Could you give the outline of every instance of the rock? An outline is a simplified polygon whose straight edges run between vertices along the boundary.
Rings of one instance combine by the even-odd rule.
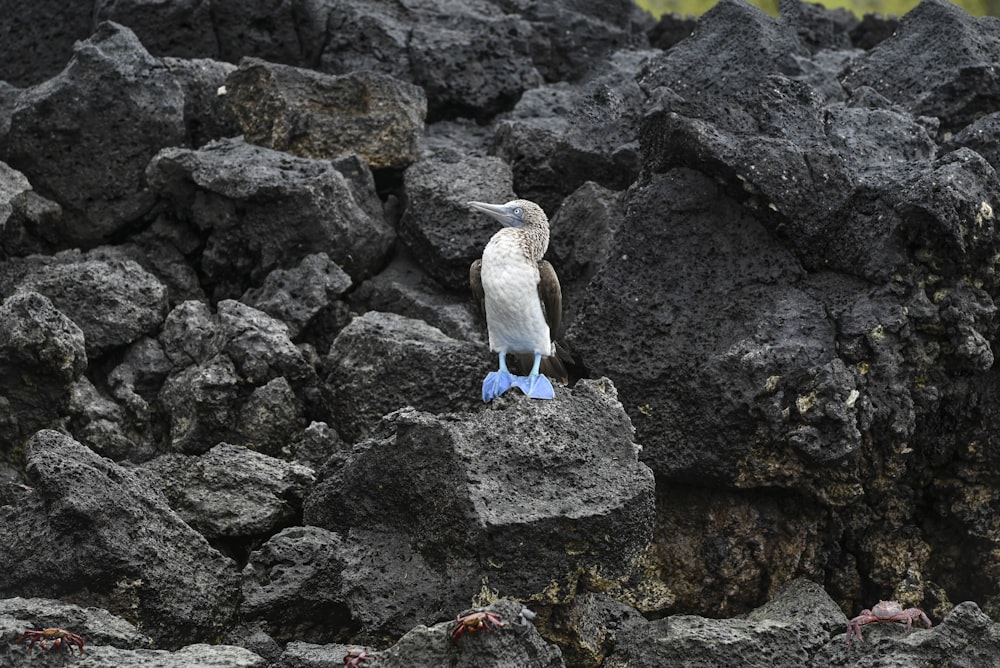
[[[129,27],[138,37],[149,52],[158,56],[176,56],[175,60],[217,56],[219,52],[218,29],[213,20],[213,7],[196,0],[183,0],[179,2],[162,3],[155,0],[97,0],[93,9],[95,21],[112,21]]]
[[[428,276],[411,257],[399,253],[382,272],[360,285],[350,296],[351,304],[360,311],[370,310],[388,312],[423,321],[455,339],[485,344],[485,322],[475,311],[471,298],[457,296],[445,290]]]
[[[668,612],[681,611],[690,614],[730,618],[754,609],[763,593],[766,598],[773,597],[779,585],[799,577],[826,583],[827,591],[838,600],[858,595],[860,584],[843,574],[857,570],[853,558],[832,541],[823,539],[828,535],[840,535],[844,530],[836,517],[829,517],[821,503],[803,496],[793,497],[767,491],[712,491],[676,484],[659,484],[657,491],[657,518],[654,529],[653,546],[642,562],[645,577],[627,588],[635,597],[627,602],[643,613],[661,616]]]
[[[781,20],[790,26],[797,34],[802,43],[814,54],[823,50],[848,50],[852,48],[851,33],[861,22],[847,9],[828,10],[824,6],[799,0],[780,0],[779,5]]]
[[[989,18],[977,19],[946,0],[926,0],[904,16],[897,30],[889,37],[851,63],[842,74],[841,82],[849,91],[861,86],[870,86],[895,103],[900,104],[913,114],[938,117],[943,130],[956,131],[974,121],[978,116],[995,110],[995,102],[1000,93],[1000,79],[997,74],[1000,27]],[[953,48],[962,43],[962,49]]]
[[[135,342],[126,349],[119,364],[108,375],[108,383],[110,391],[117,401],[127,408],[133,416],[146,424],[155,410],[152,405],[163,382],[172,369],[172,365],[165,355],[163,348],[156,339],[146,337]]]
[[[525,666],[536,668],[560,668],[565,666],[559,648],[545,641],[531,623],[520,616],[523,606],[513,600],[499,600],[487,606],[474,609],[496,614],[503,625],[491,633],[487,631],[464,633],[457,642],[452,642],[452,631],[456,625],[455,620],[438,623],[431,627],[420,625],[407,632],[395,645],[377,654],[378,665],[394,668],[430,668],[445,665],[460,667],[491,666],[510,668]]]
[[[480,1],[458,5],[436,2],[387,5],[375,0],[364,0],[359,2],[335,2],[330,9],[329,24],[332,28],[322,55],[319,69],[336,74],[368,70],[379,71],[416,84],[426,92],[428,121],[465,116],[485,119],[512,105],[526,89],[536,86],[541,80],[530,55],[531,26],[517,14],[507,14],[491,2]]]
[[[595,577],[606,583],[627,578],[649,543],[653,485],[652,473],[636,460],[638,448],[629,437],[631,427],[611,384],[605,381],[580,381],[572,391],[557,388],[556,400],[542,403],[508,395],[480,413],[437,416],[408,409],[389,415],[350,455],[330,459],[306,503],[304,521],[344,535],[347,565],[342,574],[353,618],[369,633],[400,633],[435,612],[463,607],[469,596],[494,589],[518,600],[556,603],[571,600],[582,577]],[[403,580],[413,584],[400,589]]]
[[[469,410],[481,404],[481,380],[488,371],[484,351],[475,344],[450,338],[437,329],[421,321],[389,313],[370,312],[356,318],[339,333],[328,353],[325,368],[329,410],[341,435],[352,443],[365,435],[383,415],[406,406],[428,411]]]
[[[225,85],[227,78],[236,68],[233,64],[205,58],[190,59],[165,57],[161,60],[176,78],[184,93],[184,116],[187,135],[186,145],[200,147],[212,140],[238,135],[240,131],[238,122],[228,102]]]
[[[35,292],[23,291],[6,298],[0,305],[0,403],[3,417],[0,421],[0,438],[4,443],[5,456],[38,429],[52,425],[67,408],[73,383],[84,374],[88,363],[83,332],[75,323],[55,308],[49,299]]]
[[[403,169],[417,158],[419,138],[423,130],[428,105],[423,91],[412,84],[372,71],[361,71],[335,76],[300,68],[278,65],[257,59],[244,59],[226,81],[227,99],[247,141],[305,158],[336,158],[355,153],[374,169]]]
[[[16,506],[4,506],[0,519],[4,535],[32,536],[30,541],[8,542],[0,546],[0,591],[19,591],[23,596],[68,597],[81,603],[104,608],[140,626],[161,647],[180,647],[194,638],[211,639],[233,619],[238,601],[235,565],[209,546],[207,542],[170,510],[165,499],[134,474],[58,432],[47,430],[36,433],[27,444],[26,469],[31,490]]]
[[[296,266],[289,269],[276,269],[269,274],[260,287],[248,290],[239,300],[257,309],[288,325],[290,338],[295,339],[306,329],[314,318],[321,317],[323,312],[335,310],[339,299],[352,285],[351,278],[324,253],[307,256]]]
[[[470,200],[503,203],[516,198],[512,188],[510,167],[498,157],[450,156],[424,158],[407,169],[404,175],[407,205],[399,229],[400,239],[423,270],[446,287],[456,290],[469,290],[469,268],[472,262],[480,257],[486,244],[499,228],[495,220],[471,210],[466,203]]]
[[[39,292],[52,301],[53,305],[75,322],[84,333],[88,357],[95,358],[135,341],[144,335],[153,333],[162,323],[167,311],[167,289],[162,283],[132,260],[118,258],[111,260],[95,259],[72,253],[56,257],[55,261],[43,260],[26,262],[26,275],[9,288]]]
[[[834,268],[883,281],[901,253],[894,233],[900,221],[886,193],[896,192],[910,175],[901,157],[920,165],[934,156],[926,133],[909,119],[886,116],[856,119],[857,113],[836,115],[842,125],[828,134],[826,101],[836,92],[823,94],[815,71],[803,69],[810,56],[796,34],[786,25],[743,3],[725,0],[703,16],[694,35],[652,62],[639,81],[656,106],[644,117],[640,133],[644,168],[661,172],[682,165],[708,174],[725,184],[726,193],[750,209],[778,235],[789,240],[808,269]],[[870,162],[892,160],[889,179],[882,173],[873,194]],[[741,51],[741,58],[718,61],[729,45]],[[820,253],[832,243],[845,251],[839,254]],[[825,86],[841,90],[831,74]],[[872,247],[884,251],[872,258]]]
[[[281,655],[271,668],[325,668],[329,666],[344,663],[348,652],[352,650],[360,651],[364,650],[368,652],[367,658],[373,657],[375,652],[374,648],[365,648],[361,646],[351,646],[334,643],[322,645],[312,643],[292,641],[286,645]]]
[[[290,445],[291,450],[294,461],[314,470],[318,470],[330,457],[336,454],[345,454],[349,451],[351,446],[344,442],[337,432],[324,422],[315,421],[295,436]]]
[[[617,261],[606,264],[592,281],[576,321],[566,335],[569,343],[593,372],[614,375],[632,412],[646,460],[660,476],[679,476],[689,483],[693,475],[734,480],[768,474],[754,462],[756,421],[740,407],[753,404],[776,433],[788,433],[783,403],[811,393],[805,389],[785,389],[778,381],[808,383],[837,369],[824,370],[834,359],[834,330],[819,301],[792,284],[803,272],[795,257],[703,176],[679,169],[632,188],[626,214],[611,254]],[[839,462],[849,459],[861,444],[854,413],[830,413],[827,435],[831,439],[824,463],[793,467],[804,472],[827,466],[839,471],[801,485],[807,495],[852,480]],[[818,414],[847,401],[856,381],[842,373],[836,376]],[[793,460],[808,453],[791,454],[771,473],[784,479]],[[635,298],[635,285],[644,285],[655,300]],[[709,398],[742,394],[747,399],[720,403]],[[733,310],[718,308],[738,294],[741,307]],[[651,224],[667,215],[671,221],[670,227]],[[619,348],[614,341],[630,341],[628,349]],[[657,249],[671,249],[669,255],[660,255]],[[766,451],[775,447],[771,436]],[[691,418],[690,430],[682,426]]]
[[[237,297],[247,289],[261,284],[272,269],[293,267],[309,255],[324,252],[356,280],[376,272],[383,262],[395,234],[381,219],[372,219],[363,209],[345,177],[330,162],[292,157],[286,154],[233,139],[211,142],[197,151],[176,148],[162,150],[150,163],[146,175],[151,188],[167,200],[180,216],[191,219],[208,239],[200,260],[200,269],[216,298]]]
[[[87,651],[94,645],[110,645],[124,649],[149,648],[153,642],[149,637],[139,632],[133,624],[100,608],[85,607],[52,599],[15,597],[0,600],[0,635],[6,639],[11,630],[19,636],[27,629],[62,628],[83,636]],[[0,657],[5,648],[0,644]]]
[[[816,653],[813,660],[816,665],[843,666],[883,666],[891,668],[942,663],[962,668],[992,664],[1000,657],[1000,644],[997,640],[998,624],[985,615],[974,602],[968,601],[957,606],[936,626],[928,630],[916,628],[911,634],[906,634],[903,625],[889,624],[863,626],[864,641],[855,641],[849,648],[843,640],[844,635],[837,636]]]
[[[551,618],[544,622],[548,636],[555,630],[559,635],[553,639],[561,648],[568,664],[582,668],[598,668],[616,647],[620,636],[626,636],[632,627],[647,624],[645,618],[635,609],[627,604],[616,601],[603,594],[585,592],[577,595],[567,606],[553,610]]]
[[[59,73],[73,54],[74,42],[84,40],[91,34],[93,8],[89,3],[69,6],[40,2],[8,12],[0,28],[0,79],[22,87],[38,84]]]
[[[193,456],[166,454],[142,465],[141,470],[154,487],[162,493],[179,517],[211,541],[234,541],[270,535],[297,520],[301,511],[302,499],[315,478],[310,469],[249,450],[245,447],[220,443],[203,455]]]
[[[607,61],[616,50],[628,47],[644,48],[646,44],[645,30],[651,26],[644,12],[628,0],[614,0],[607,2],[589,0],[555,3],[536,0],[499,0],[498,4],[511,14],[520,15],[529,22],[533,31],[530,46],[533,61],[547,81],[579,80],[596,66]]]
[[[224,666],[228,668],[265,668],[269,665],[265,659],[244,648],[226,645],[200,643],[186,646],[175,651],[157,650],[129,650],[106,646],[87,646],[85,655],[73,663],[81,668],[189,668],[193,666]]]
[[[120,25],[106,21],[98,26],[92,37],[75,45],[73,57],[65,69],[50,80],[23,91],[12,116],[8,145],[8,164],[25,174],[40,194],[58,203],[64,209],[57,236],[61,247],[93,246],[109,239],[144,215],[153,206],[154,198],[143,180],[143,169],[160,148],[184,143],[184,93],[171,72],[162,62],[149,55],[132,31]],[[53,141],[61,147],[59,151],[52,150]]]
[[[640,70],[644,61],[659,52],[653,51],[619,51],[608,57],[607,62],[579,84],[560,82],[526,91],[513,110],[496,124],[496,154],[514,166],[514,190],[521,196],[536,202],[549,211],[554,211],[563,199],[587,181],[594,181],[606,187],[618,190],[626,188],[638,175],[640,161],[638,151],[639,121],[643,113],[645,98],[632,73]]]
[[[563,326],[564,332],[571,325],[587,287],[594,276],[609,259],[615,236],[625,215],[623,193],[611,191],[596,183],[588,181],[566,198],[551,220],[551,235],[548,255],[558,274],[563,296]]]
[[[127,427],[127,420],[124,409],[96,388],[88,378],[82,377],[72,386],[67,414],[71,417],[68,426],[75,438],[98,454],[117,461],[128,459],[132,460],[141,459],[148,454],[132,440],[130,431]]]
[[[241,610],[245,620],[260,622],[277,641],[286,642],[296,639],[311,643],[331,642],[351,631],[350,614],[346,604],[341,575],[344,565],[342,542],[338,534],[316,527],[290,527],[275,535],[251,554],[243,575],[243,605]]]
[[[164,382],[157,398],[168,424],[170,449],[188,454],[202,454],[221,441],[241,445],[253,444],[269,454],[282,455],[295,433],[308,425],[305,410],[314,403],[310,398],[319,388],[316,373],[299,348],[288,339],[288,327],[263,313],[232,299],[219,302],[216,316],[199,302],[186,302],[168,314],[160,339],[164,354],[176,367]]]
[[[1000,170],[1000,147],[992,140],[1000,130],[1000,112],[994,112],[977,119],[949,138],[944,145],[945,149],[952,149],[960,147],[964,147],[974,150],[990,163],[995,171]]]
[[[789,582],[773,599],[743,618],[713,619],[688,615],[676,615],[644,624],[631,624],[618,634],[617,648],[609,660],[637,666],[655,666],[678,662],[693,666],[737,665],[791,668],[804,665],[826,665],[815,661],[813,657],[818,649],[828,642],[832,633],[847,624],[843,614],[817,584],[803,580]]]
[[[56,233],[61,215],[61,206],[37,194],[25,176],[0,161],[0,253],[10,256],[21,256],[50,249],[52,242],[56,240]],[[2,154],[2,141],[0,141],[0,154]]]
[[[256,57],[275,62],[316,68],[326,47],[327,36],[333,29],[328,17],[332,11],[328,3],[305,0],[284,1],[277,5],[271,0],[246,0],[239,2],[211,4],[214,29],[219,43],[219,59],[235,63],[243,57]]]

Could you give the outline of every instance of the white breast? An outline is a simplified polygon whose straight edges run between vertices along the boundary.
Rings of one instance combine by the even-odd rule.
[[[496,233],[485,248],[482,259],[481,277],[484,292],[487,323],[491,350],[497,352],[553,354],[550,334],[538,295],[539,274],[536,263],[525,257],[518,242],[516,230],[507,228]]]

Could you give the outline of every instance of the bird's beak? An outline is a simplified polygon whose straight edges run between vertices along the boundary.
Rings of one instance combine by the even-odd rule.
[[[513,208],[506,205],[500,205],[471,201],[467,203],[472,209],[485,213],[498,221],[506,227],[519,227],[524,223],[514,215]]]

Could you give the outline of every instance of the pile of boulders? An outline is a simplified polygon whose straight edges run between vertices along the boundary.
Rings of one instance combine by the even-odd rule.
[[[75,8],[42,1],[9,11],[0,40],[0,665],[75,663],[81,666],[353,666],[986,665],[1000,661],[1000,541],[996,404],[1000,236],[994,211],[1000,204],[1000,23],[972,17],[944,0],[926,0],[900,20],[852,14],[785,0],[776,19],[740,0],[723,0],[700,19],[650,18],[627,0],[428,2],[102,1]],[[546,403],[511,392],[484,406],[479,384],[496,362],[469,294],[468,268],[497,228],[466,201],[536,200],[552,218],[551,260],[562,280],[571,384]],[[935,626],[907,633],[902,623],[872,624],[848,635],[848,620],[883,599],[925,611]]]

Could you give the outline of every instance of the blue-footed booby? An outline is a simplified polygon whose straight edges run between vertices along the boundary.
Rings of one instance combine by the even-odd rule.
[[[561,288],[552,264],[542,259],[549,245],[549,220],[540,206],[528,200],[517,199],[503,204],[490,204],[474,201],[468,202],[469,206],[492,217],[505,226],[488,241],[481,258],[470,266],[470,281],[473,293],[486,315],[490,349],[499,355],[499,370],[488,374],[483,383],[482,396],[484,402],[488,402],[513,387],[519,387],[529,398],[548,399],[555,397],[552,384],[543,371],[565,383],[566,371],[557,357],[554,339],[559,329],[561,317]],[[534,356],[529,376],[512,375],[507,368],[507,353]]]

